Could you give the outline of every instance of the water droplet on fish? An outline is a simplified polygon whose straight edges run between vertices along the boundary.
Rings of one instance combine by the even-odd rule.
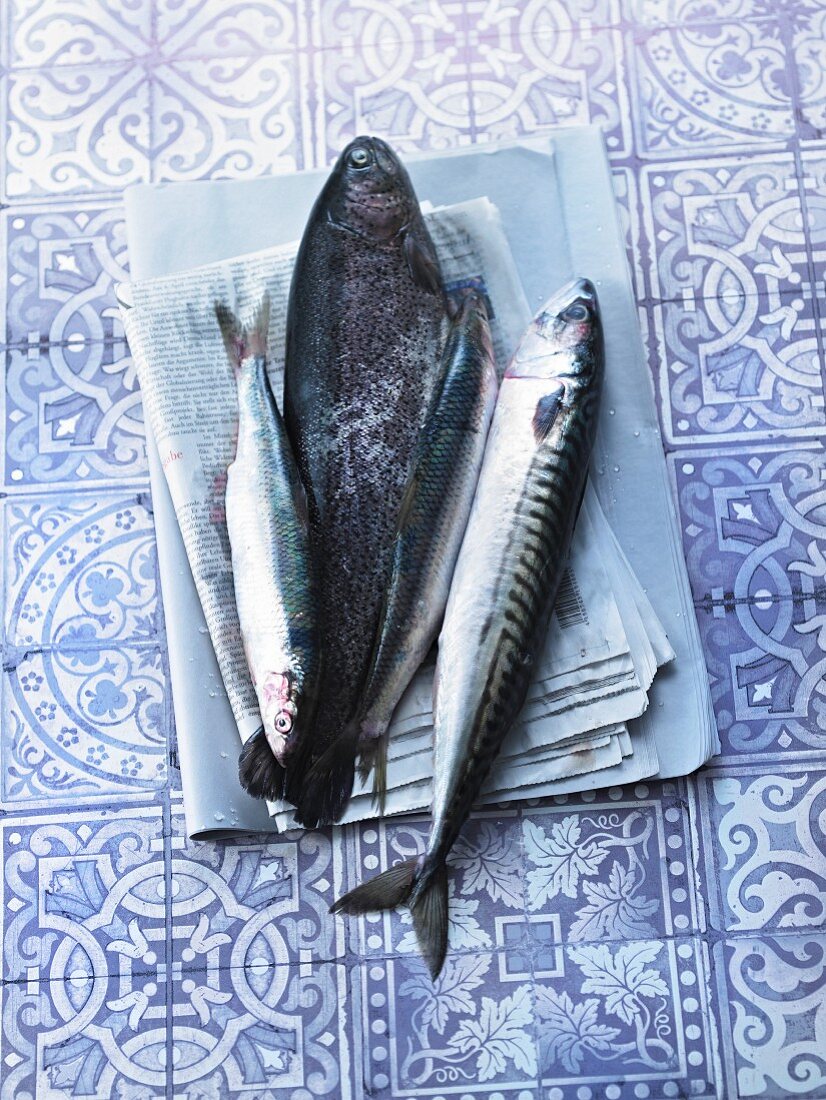
[[[634,437],[638,438],[640,436],[640,432],[641,431],[637,430],[635,431],[634,432]]]
[[[602,466],[598,468],[598,472],[600,476],[604,476],[605,472],[605,467]]]
[[[225,820],[225,816],[223,814],[216,812],[214,815],[214,819],[219,822]]]
[[[198,630],[200,634],[205,634],[208,632],[208,628],[205,626],[200,626],[199,625]]]
[[[229,755],[225,752],[221,752],[220,755],[222,759],[227,759],[227,755]]]
[[[609,411],[609,415],[614,416],[616,411],[614,408],[611,408],[607,411]]]
[[[216,697],[216,692],[214,691],[210,691],[209,693],[209,697],[213,698]]]
[[[615,464],[613,467],[613,472],[617,473],[620,472],[620,466]]]

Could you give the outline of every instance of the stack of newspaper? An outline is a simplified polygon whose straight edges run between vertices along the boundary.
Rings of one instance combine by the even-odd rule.
[[[262,828],[265,820],[237,784],[236,760],[240,746],[261,724],[244,657],[235,605],[229,545],[222,508],[223,476],[233,457],[237,406],[234,381],[215,318],[215,301],[223,301],[242,317],[251,315],[266,292],[272,301],[269,346],[274,391],[281,392],[286,308],[296,241],[261,250],[233,257],[230,243],[222,240],[218,254],[230,257],[161,275],[138,246],[138,268],[150,275],[119,288],[124,323],[139,375],[148,422],[159,451],[152,450],[153,490],[184,794],[190,834],[200,836]],[[616,447],[607,446],[602,425],[591,480],[577,527],[571,557],[541,660],[522,716],[508,736],[483,793],[484,801],[500,802],[635,780],[661,771],[656,723],[644,720],[657,670],[675,658],[675,649],[602,509],[600,483],[608,468],[618,470]],[[499,206],[485,194],[441,207],[424,207],[447,284],[481,283],[492,305],[492,331],[500,372],[532,315]],[[432,777],[432,665],[423,666],[400,703],[391,730],[387,814],[405,813],[429,806]],[[700,723],[690,766],[696,766],[714,750],[714,735],[704,683],[693,668]],[[213,649],[205,655],[191,596],[181,583],[181,540]],[[605,418],[612,417],[612,308],[600,287],[608,349]],[[355,791],[344,821],[374,816],[369,783]],[[270,805],[269,827],[281,830],[295,827],[290,806]],[[213,657],[226,693],[217,693],[212,671],[207,701],[203,676]],[[156,199],[163,214],[164,194],[143,189],[141,221]],[[219,694],[225,709],[220,736],[214,732],[216,713],[211,702]],[[672,602],[686,607],[686,587],[679,575]],[[128,211],[130,249],[134,249],[135,200]],[[227,703],[235,729],[234,743],[227,738]],[[205,215],[218,210],[202,191]],[[696,664],[696,638],[688,637],[691,661]],[[600,284],[599,271],[577,271]],[[546,285],[543,298],[566,279]],[[641,439],[640,429],[626,432],[629,439]],[[282,181],[267,181],[275,194]]]

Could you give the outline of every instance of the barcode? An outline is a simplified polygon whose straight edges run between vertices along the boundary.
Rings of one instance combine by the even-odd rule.
[[[561,581],[555,606],[555,610],[559,620],[560,626],[564,629],[577,624],[588,624],[588,615],[575,576],[570,568],[566,568]]]

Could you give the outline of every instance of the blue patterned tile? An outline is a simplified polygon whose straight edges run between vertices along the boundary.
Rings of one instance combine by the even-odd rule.
[[[725,1008],[728,1026],[724,1031],[732,1065],[730,1094],[743,1098],[762,1097],[766,1100],[779,1100],[793,1095],[823,1097],[826,1093],[826,1059],[822,1037],[826,1026],[826,935],[815,933],[736,938],[715,945],[720,1002]]]
[[[345,954],[344,924],[329,913],[330,904],[343,892],[340,847],[327,833],[310,833],[295,837],[257,838],[221,844],[188,841],[182,836],[183,823],[176,818],[172,839],[172,892],[171,915],[172,957],[187,969],[225,969],[337,959]]]
[[[6,201],[87,191],[109,192],[149,178],[149,90],[142,65],[107,66],[86,64],[13,71],[2,77],[2,106],[0,113],[5,135],[5,156],[1,159],[0,198]]]
[[[801,3],[793,20],[793,41],[792,50],[799,88],[799,120],[801,128],[800,137],[805,142],[822,143],[826,138],[826,8],[821,4],[805,5]]]
[[[182,3],[177,0],[157,0],[155,6],[155,29],[158,53],[164,58],[209,58],[221,56],[241,57],[282,52],[289,48],[306,45],[306,5],[295,0],[244,0],[228,5],[220,0],[199,0],[195,3]]]
[[[466,0],[405,0],[404,4],[395,0],[354,0],[320,0],[316,10],[310,11],[313,22],[313,43],[322,47],[342,49],[350,53],[359,48],[366,57],[377,48],[394,43],[419,43],[423,56],[432,55],[447,45],[451,47],[461,41],[468,20]]]
[[[745,452],[731,450],[721,454],[689,449],[669,457],[677,492],[688,572],[695,600],[718,616],[736,609],[741,603],[752,602],[759,619],[770,632],[773,622],[772,615],[759,618],[777,600],[793,602],[799,609],[795,621],[801,625],[815,617],[820,597],[820,543],[826,536],[822,506],[822,487],[826,477],[826,458],[818,441],[793,447],[783,445],[755,447]]]
[[[12,656],[6,653],[2,684],[2,730],[0,734],[0,803],[8,808],[23,803],[49,807],[89,802],[89,797],[110,796],[163,788],[166,782],[169,703],[160,647],[103,646],[91,650],[63,647]]]
[[[307,964],[300,966],[271,966],[259,961],[249,967],[195,972],[173,968],[170,1021],[172,1064],[172,1086],[175,1097],[197,1100],[201,1098],[244,1097],[283,1100],[294,1097],[350,1100],[354,1095],[350,1069],[351,1052],[345,1027],[348,1018],[347,973],[343,964]]]
[[[795,128],[788,71],[789,62],[779,25],[770,21],[700,22],[675,27],[629,32],[629,49],[633,48],[635,65],[634,110],[639,152],[647,155],[673,157],[680,150],[706,150],[759,143],[781,143],[794,136]]]
[[[474,813],[449,856],[449,956],[483,950],[512,949],[521,960],[524,950],[525,907],[524,884],[525,867],[518,811]],[[394,864],[424,851],[429,824],[428,819],[409,817],[399,821],[370,822],[352,828],[347,853],[348,889]],[[335,918],[347,923],[352,952],[361,957],[404,956],[418,957],[418,950],[408,909],[385,913],[372,913],[362,917]],[[525,969],[520,960],[517,969]]]
[[[123,210],[118,206],[86,202],[82,204],[55,204],[48,207],[19,205],[0,211],[0,233],[5,249],[7,300],[0,304],[5,311],[4,340],[10,344],[98,343],[123,337],[114,292],[115,284],[128,278]]]
[[[813,262],[815,275],[815,297],[820,309],[821,331],[822,338],[826,342],[826,312],[823,308],[823,304],[826,299],[826,153],[809,153],[802,157],[803,183],[806,206],[808,242]]]
[[[467,0],[468,25],[481,35],[506,33],[519,36],[550,35],[577,33],[586,38],[592,29],[618,25],[621,20],[621,0],[546,0],[542,3],[513,4],[505,0]]]
[[[777,437],[806,436],[823,429],[826,413],[817,319],[809,289],[804,292],[749,296],[731,292],[720,297],[666,303],[650,307],[654,339],[652,359],[665,441],[670,444],[755,441],[765,442]]]
[[[826,771],[816,763],[809,766],[752,764],[728,769],[703,770],[695,780],[703,854],[702,871],[711,927],[727,932],[784,931],[822,928],[826,914],[826,844],[819,824],[826,809]]]
[[[647,237],[651,250],[651,290],[656,299],[682,299],[688,306],[693,299],[733,298],[763,296],[771,298],[804,292],[810,273],[800,188],[793,156],[785,154],[770,156],[761,156],[699,160],[644,168],[640,179]]]
[[[635,22],[644,26],[675,26],[771,18],[775,22],[779,11],[802,0],[724,0],[669,0],[625,0],[629,16]]]
[[[697,1097],[712,1098],[721,1095],[719,1059],[706,991],[708,968],[702,941],[684,938],[572,947],[565,949],[560,973],[536,981],[535,1004],[542,1095],[550,1100],[631,1100],[637,1098]]]
[[[517,36],[502,28],[495,34],[482,35],[472,30],[470,37],[470,67],[472,115],[476,140],[489,141],[545,132],[554,126],[599,123],[603,128],[608,151],[621,154],[628,146],[627,122],[629,113],[625,95],[623,48],[621,35],[615,30],[596,30],[585,35],[547,32]]]
[[[304,117],[299,105],[298,90],[307,80],[308,58],[299,52],[255,57],[181,58],[160,64],[153,69],[152,132],[152,174],[155,181],[256,176],[299,169],[311,163]]]
[[[53,646],[66,653],[127,641],[156,642],[159,626],[156,554],[151,508],[148,495],[121,492],[8,499],[3,503],[5,578],[5,643],[23,650]]]
[[[111,343],[72,342],[62,345],[51,345],[43,350],[14,348],[5,351],[6,373],[5,430],[5,486],[70,483],[75,488],[80,482],[115,476],[126,478],[146,475],[145,436],[141,399],[135,369],[124,340]]]
[[[4,1066],[0,1078],[0,1100],[34,1097],[61,1100],[82,1096],[94,1100],[116,1097],[161,1100],[167,1095],[167,1053],[168,1009],[166,984],[148,980],[132,984],[104,975],[89,977],[79,972],[65,980],[0,984],[0,1007],[2,1011]]]
[[[136,1003],[141,1000],[136,988],[150,981],[159,990],[165,982],[167,925],[167,892],[160,806],[135,806],[115,813],[106,809],[65,810],[51,815],[0,817],[0,839],[4,868],[2,907],[2,978],[6,981],[82,982],[92,978],[111,976],[113,987]]]
[[[418,28],[414,39],[401,42],[382,39],[376,41],[373,48],[358,53],[352,44],[324,51],[314,61],[319,82],[318,141],[317,159],[321,164],[333,160],[348,141],[358,133],[380,132],[402,153],[424,149],[441,150],[471,141],[470,92],[465,44],[461,41],[446,41],[434,52],[430,30]]]
[[[692,885],[690,845],[684,802],[673,783],[620,788],[555,799],[556,803],[523,809],[521,816],[525,849],[527,911],[532,940],[553,959],[553,944],[614,940],[635,940],[685,933],[698,927]],[[545,969],[542,959],[536,959],[539,970]]]
[[[639,303],[649,296],[645,269],[641,257],[641,229],[638,180],[636,172],[630,168],[616,165],[612,170],[612,176],[619,218],[623,232],[635,298]]]
[[[10,68],[48,68],[67,65],[126,62],[149,53],[151,46],[151,6],[121,0],[7,0],[4,21],[3,61]]]
[[[536,1100],[537,1064],[532,985],[529,975],[503,976],[496,954],[484,951],[449,956],[441,975],[432,983],[420,958],[404,956],[355,965],[352,978],[361,1008],[360,1018],[355,1020],[353,1046],[356,1080],[363,1081],[364,1095],[384,1100],[394,1097],[432,1097],[446,1093],[458,1097],[497,1096],[507,1100]]]

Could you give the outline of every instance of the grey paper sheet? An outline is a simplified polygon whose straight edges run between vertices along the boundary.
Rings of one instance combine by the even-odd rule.
[[[544,147],[480,148],[433,159],[414,160],[408,165],[420,199],[439,205],[486,195],[498,206],[531,308],[540,305],[551,291],[576,274],[589,275],[598,287],[607,339],[608,365],[603,415],[594,466],[597,493],[621,545],[664,626],[677,658],[659,673],[651,690],[652,706],[633,727],[655,740],[661,777],[690,773],[705,760],[717,736],[710,719],[705,671],[660,438],[652,387],[643,350],[609,167],[598,127],[558,130]],[[198,837],[275,829],[264,805],[246,797],[234,774],[240,744],[229,706],[220,692],[204,701],[203,683],[220,684],[209,638],[192,627],[203,620],[166,485],[155,458],[151,471],[176,720],[180,729],[186,722],[202,747],[183,777],[188,831]],[[160,276],[299,238],[326,171],[255,180],[142,185],[126,190],[126,214],[131,274],[136,279]],[[227,790],[238,790],[228,803]]]

